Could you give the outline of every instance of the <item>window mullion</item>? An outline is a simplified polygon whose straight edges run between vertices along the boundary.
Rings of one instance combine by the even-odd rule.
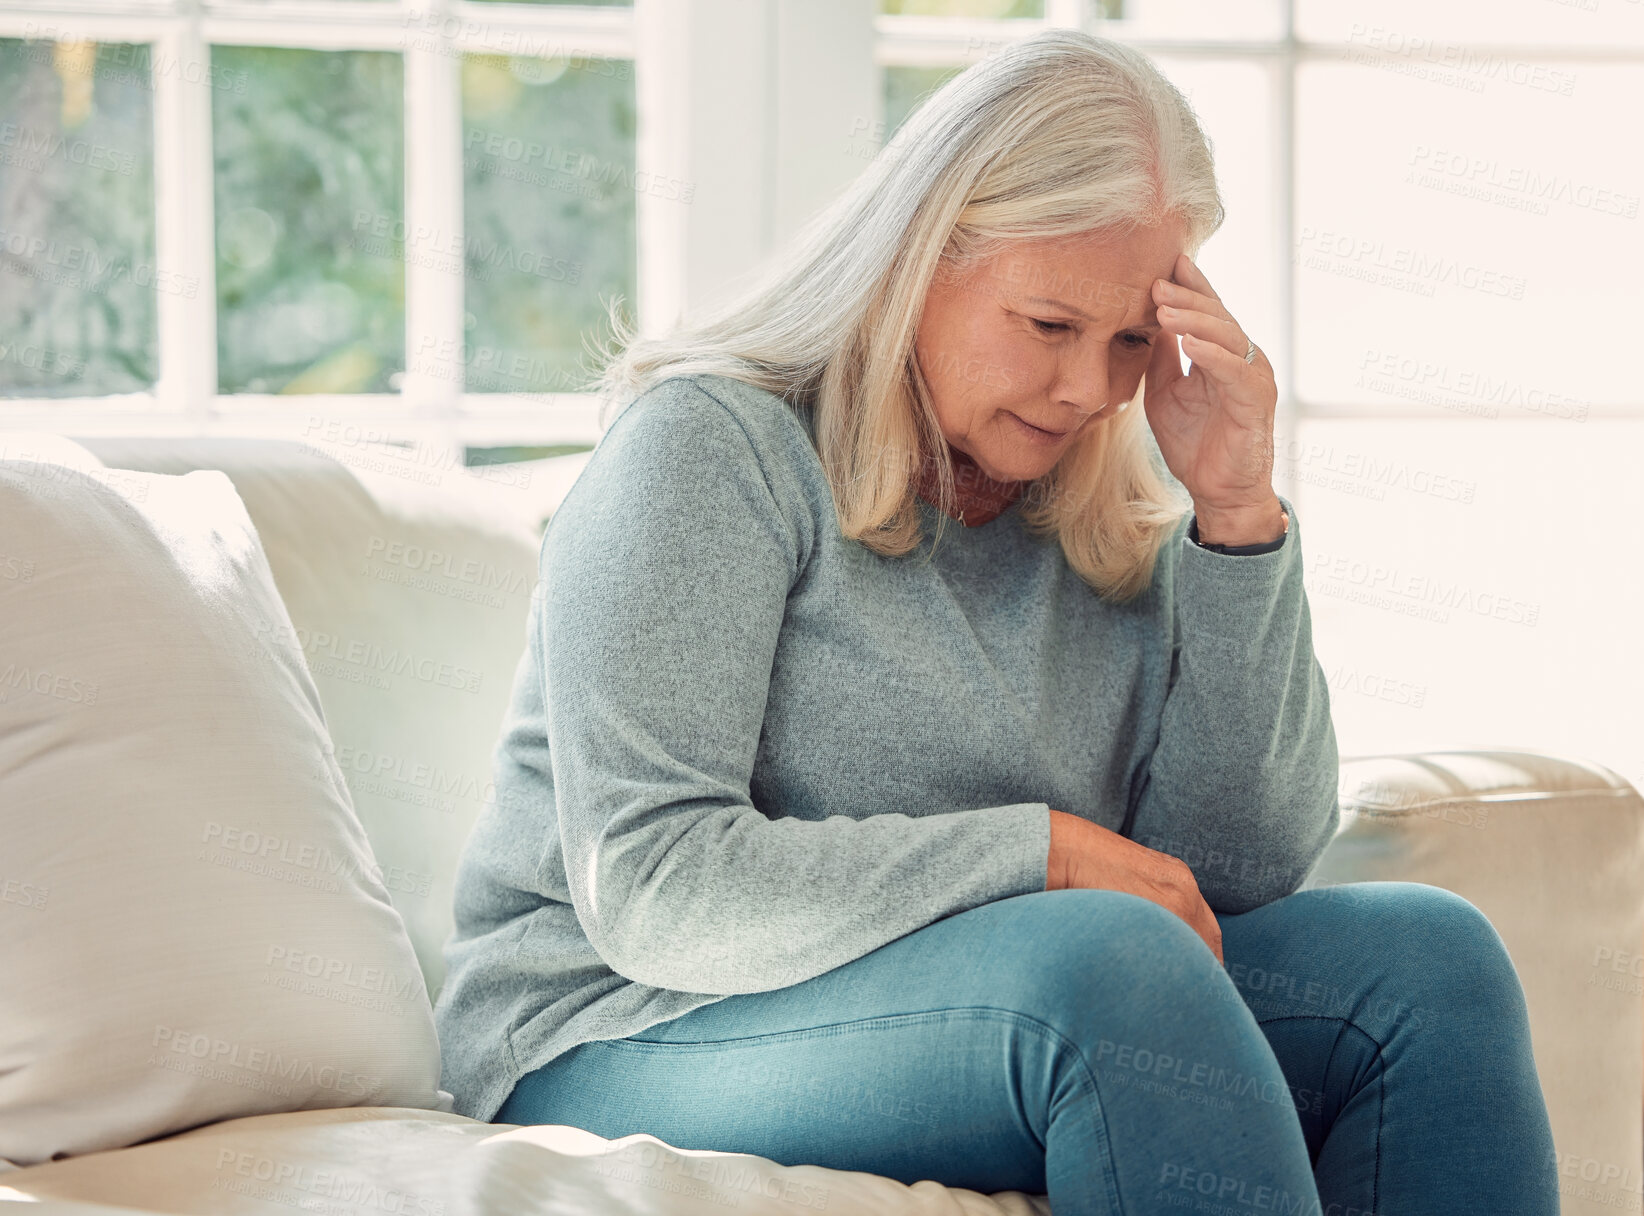
[[[405,370],[402,391],[406,406],[415,416],[454,419],[461,405],[464,374],[464,268],[460,53],[449,36],[447,21],[431,21],[429,33],[407,42],[404,65],[405,178],[404,182]],[[442,15],[446,7],[443,0],[434,0],[433,15]]]
[[[636,167],[692,182],[688,134],[690,122],[689,88],[691,77],[687,57],[678,52],[689,36],[688,5],[684,0],[635,0]],[[691,233],[690,210],[641,194],[636,197],[637,324],[643,334],[662,333],[684,311],[687,295],[687,272]]]
[[[158,291],[156,299],[159,367],[156,399],[162,410],[179,412],[191,418],[194,429],[203,431],[209,424],[217,386],[217,350],[212,129],[209,54],[196,13],[188,13],[169,24],[153,44],[155,61],[151,69],[154,93],[155,153],[156,258],[160,281],[175,285],[175,290]]]
[[[779,6],[771,63],[775,69],[767,82],[771,109],[766,132],[771,203],[767,252],[781,250],[804,223],[845,190],[867,165],[858,152],[858,141],[872,130],[880,112],[881,73],[874,60],[876,0],[833,0],[828,9],[788,0]]]
[[[1296,168],[1295,149],[1295,103],[1298,62],[1294,0],[1284,0],[1283,53],[1274,63],[1276,90],[1273,107],[1274,117],[1275,216],[1277,247],[1283,260],[1278,285],[1279,335],[1283,344],[1274,367],[1279,393],[1275,421],[1277,433],[1294,438],[1305,413],[1296,387],[1297,353],[1295,233]],[[1274,465],[1280,488],[1292,502],[1296,501],[1295,465],[1280,460]]]
[[[772,148],[768,125],[778,121],[769,62],[780,7],[757,0],[635,0],[637,113],[636,168],[650,175],[677,178],[693,192],[690,204],[641,191],[636,201],[639,250],[639,324],[646,334],[667,329],[682,313],[712,306],[735,279],[756,272],[767,251],[765,243],[775,202],[771,186]],[[732,130],[744,133],[742,139],[727,139]]]
[[[1046,23],[1051,26],[1079,29],[1085,28],[1088,18],[1088,7],[1087,0],[1045,0],[1044,12]]]

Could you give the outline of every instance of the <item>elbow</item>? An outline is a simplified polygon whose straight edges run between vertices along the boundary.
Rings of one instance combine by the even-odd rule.
[[[1298,891],[1339,830],[1341,815],[1339,803],[1339,760],[1333,726],[1327,716],[1317,742],[1304,750],[1305,761],[1267,784],[1268,805],[1284,806],[1280,820],[1294,826],[1287,839],[1266,856],[1252,863],[1245,881],[1227,884],[1218,894],[1221,904],[1207,899],[1214,911],[1237,914],[1265,905]]]
[[[1202,891],[1207,904],[1215,914],[1227,916],[1239,915],[1267,905],[1295,892],[1298,888],[1305,871],[1292,877],[1262,881],[1253,881],[1242,883],[1225,883],[1213,890]]]
[[[1299,890],[1335,835],[1340,823],[1340,809],[1333,787],[1327,799],[1307,819],[1314,829],[1298,837],[1290,846],[1259,857],[1252,857],[1239,867],[1208,876],[1211,880],[1201,883],[1201,893],[1214,913],[1225,915],[1239,915],[1276,901]]]
[[[629,980],[655,988],[718,996],[753,993],[786,987],[818,975],[821,969],[782,950],[753,949],[708,926],[683,927],[677,917],[666,915],[636,916],[625,914],[611,919],[604,932],[589,939],[610,970]]]
[[[597,915],[590,915],[588,910],[578,909],[585,934],[600,957],[612,971],[630,981],[658,988],[678,988],[677,977],[667,961],[672,951],[658,948],[655,930],[636,900],[599,902]]]
[[[604,947],[597,947],[607,966],[616,974],[635,983],[659,989],[687,991],[702,991],[699,985],[685,982],[667,967],[658,963],[653,956],[643,951],[610,950]]]
[[[614,840],[604,837],[579,856],[567,856],[571,901],[585,937],[608,968],[629,981],[655,988],[717,995],[756,990],[741,973],[743,960],[727,942],[736,929],[708,893],[689,882],[680,870],[693,868],[676,858],[670,864],[657,864],[665,848],[654,839],[632,836]]]
[[[581,870],[586,876],[586,884],[569,883],[571,902],[584,936],[607,967],[620,976],[635,982],[652,984],[651,960],[645,946],[645,928],[632,913],[633,900],[624,897],[622,885],[612,881],[608,870],[594,857]],[[568,874],[575,871],[568,865]]]
[[[663,938],[649,926],[629,922],[593,944],[612,971],[633,982],[656,988],[719,996],[759,991],[774,985],[758,982],[742,974],[728,943],[677,931]]]
[[[605,964],[622,978],[655,988],[719,995],[758,990],[756,985],[750,986],[739,982],[733,951],[711,933],[695,932],[681,925],[679,916],[659,914],[649,903],[642,888],[618,906],[601,906],[598,918],[581,915],[585,933]]]
[[[653,968],[649,952],[643,948],[643,936],[635,933],[621,916],[607,919],[607,925],[595,931],[584,920],[584,931],[603,962],[615,973],[631,981],[655,987],[668,987],[666,983],[658,982],[661,978]]]

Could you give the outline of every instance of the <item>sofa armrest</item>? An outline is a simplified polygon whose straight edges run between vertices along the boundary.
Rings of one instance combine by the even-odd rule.
[[[1563,1211],[1568,1214],[1636,1210],[1644,1155],[1644,883],[1644,799],[1624,778],[1599,764],[1526,751],[1502,750],[1343,757],[1341,764],[1341,826],[1303,887],[1378,880],[1421,882],[1455,891],[1483,911],[1507,945],[1526,993],[1534,1050],[1558,1152]]]

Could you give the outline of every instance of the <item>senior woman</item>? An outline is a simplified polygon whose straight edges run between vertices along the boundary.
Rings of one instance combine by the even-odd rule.
[[[1557,1212],[1553,1147],[1516,972],[1490,923],[1461,896],[1413,882],[1297,890],[1337,826],[1338,760],[1326,682],[1312,649],[1298,517],[1272,486],[1274,373],[1191,257],[1223,218],[1207,142],[1184,98],[1137,52],[1077,32],[1031,36],[959,75],[926,102],[849,191],[740,299],[663,339],[626,342],[601,384],[621,410],[546,530],[528,638],[496,757],[496,793],[463,852],[437,1022],[458,1111],[488,1121],[553,1124],[977,1189],[1047,1193],[1057,1216],[1186,1207],[1347,1215]]]

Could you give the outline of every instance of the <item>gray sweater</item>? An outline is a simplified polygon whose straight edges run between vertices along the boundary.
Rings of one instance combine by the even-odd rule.
[[[726,996],[793,986],[940,919],[993,900],[1045,889],[1052,806],[1183,858],[1216,912],[1243,912],[1296,890],[1337,828],[1338,758],[1326,680],[1312,650],[1298,519],[1276,551],[1240,557],[1196,548],[1182,522],[1161,554],[1150,589],[1124,606],[1105,602],[1071,570],[1056,543],[1028,532],[1016,507],[973,529],[948,520],[931,556],[937,509],[920,500],[926,535],[915,553],[888,559],[842,537],[806,416],[775,395],[721,376],[665,381],[618,414],[547,528],[522,660],[495,755],[496,799],[479,818],[459,862],[447,975],[434,1012],[444,1057],[443,1081],[461,1114],[489,1121],[522,1076],[584,1041],[622,1038]]]

